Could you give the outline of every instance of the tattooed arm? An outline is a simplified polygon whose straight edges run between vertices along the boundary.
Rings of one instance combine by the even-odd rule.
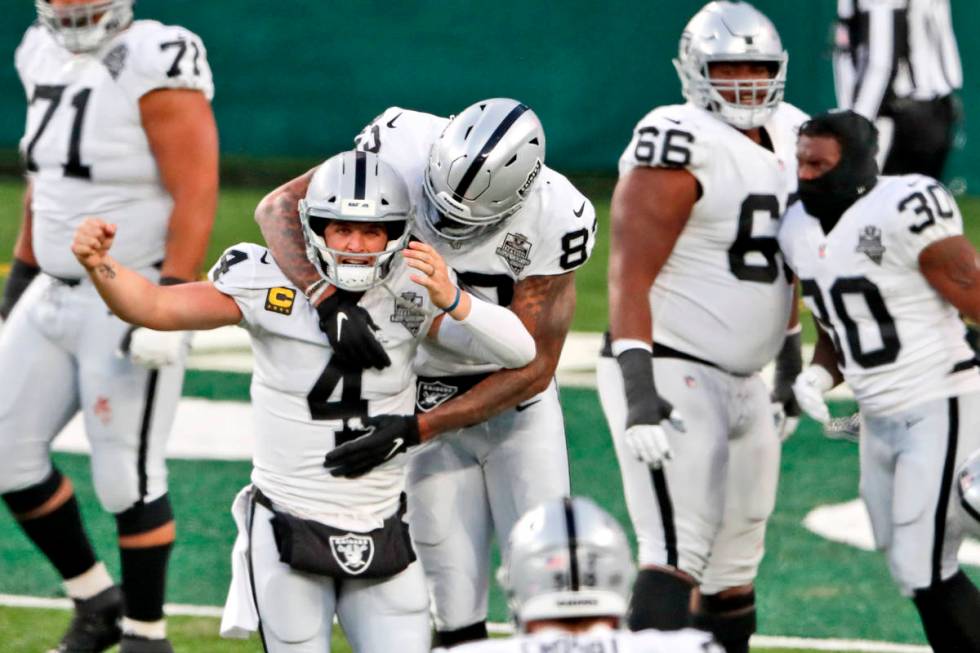
[[[312,285],[320,281],[321,277],[306,255],[306,246],[299,218],[298,206],[299,200],[304,198],[316,167],[272,191],[261,200],[255,211],[255,219],[270,250],[277,264],[289,280],[306,294]]]
[[[932,287],[945,299],[956,307],[965,317],[975,322],[980,321],[980,256],[967,238],[960,234],[936,241],[922,250],[918,260],[920,270]]]
[[[536,346],[536,357],[526,366],[518,369],[497,371],[464,394],[445,403],[430,412],[419,415],[419,429],[422,441],[428,440],[443,432],[482,422],[545,390],[552,380],[575,307],[575,294],[574,271],[562,275],[529,277],[517,283],[511,309],[521,320],[534,338]]]

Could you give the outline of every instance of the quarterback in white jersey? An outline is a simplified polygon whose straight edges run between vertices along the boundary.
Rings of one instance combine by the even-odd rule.
[[[959,568],[956,556],[964,534],[961,518],[955,508],[954,471],[980,444],[980,365],[967,343],[960,313],[974,319],[980,316],[980,258],[962,232],[962,220],[956,204],[941,183],[922,175],[878,176],[875,158],[877,131],[867,119],[850,111],[819,115],[801,127],[798,152],[801,202],[787,212],[779,233],[780,246],[802,285],[802,294],[820,329],[812,365],[801,373],[794,386],[801,407],[821,422],[830,418],[821,394],[844,379],[854,392],[860,411],[861,494],[867,506],[877,545],[887,553],[890,571],[904,594],[913,597],[930,643],[936,651],[980,650],[980,593]]]
[[[470,643],[451,649],[465,653],[663,653],[723,653],[709,633],[692,629],[663,632],[650,629],[637,632],[622,630],[634,568],[627,539],[618,523],[588,498],[566,497],[537,506],[520,519],[512,531],[508,554],[504,559],[500,575],[519,634],[511,638]]]
[[[545,136],[537,116],[525,104],[504,98],[479,101],[450,120],[393,106],[367,126],[356,139],[358,150],[379,153],[403,174],[420,209],[416,235],[434,246],[457,273],[461,285],[478,296],[511,309],[529,329],[538,345],[535,361],[520,370],[499,371],[499,367],[448,351],[437,343],[425,343],[416,365],[419,372],[417,395],[418,428],[426,439],[441,434],[412,456],[409,474],[409,512],[413,538],[429,580],[438,643],[447,646],[485,637],[491,536],[503,544],[519,514],[541,501],[567,493],[569,485],[563,423],[554,373],[574,307],[574,271],[588,260],[595,242],[596,220],[592,205],[565,177],[544,166]],[[295,219],[288,208],[305,184],[303,176],[262,200],[256,215],[276,259],[300,261],[297,236],[290,242],[281,237]],[[308,266],[287,266],[285,271],[301,288],[310,277]],[[356,443],[337,451],[338,458],[357,454]]]
[[[765,526],[775,502],[780,448],[769,391],[757,372],[779,353],[786,399],[792,399],[790,385],[799,369],[799,331],[786,331],[792,315],[792,279],[785,269],[775,240],[780,219],[795,189],[795,131],[807,116],[782,100],[787,55],[770,20],[745,2],[711,2],[692,18],[683,34],[676,64],[688,103],[657,108],[640,120],[619,163],[620,178],[613,196],[610,271],[610,334],[597,369],[599,393],[620,462],[627,504],[638,536],[640,570],[633,595],[630,628],[676,629],[696,624],[712,631],[730,653],[746,650],[755,625],[754,579],[763,554]],[[689,607],[696,587],[700,595],[693,615]]]
[[[76,602],[76,615],[58,651],[100,651],[121,639],[124,652],[168,652],[163,614],[166,567],[175,531],[167,490],[165,447],[181,391],[186,335],[133,328],[110,314],[70,251],[73,232],[85,216],[100,214],[118,225],[117,257],[155,284],[176,284],[197,278],[203,261],[218,197],[217,132],[210,104],[214,89],[204,44],[190,30],[149,20],[133,20],[133,0],[36,0],[38,21],[27,30],[15,54],[15,66],[25,91],[27,112],[20,148],[27,174],[23,221],[0,311],[7,322],[0,338],[0,471],[0,493],[25,532],[63,576],[66,593]],[[115,586],[89,542],[79,516],[70,481],[50,464],[50,441],[79,410],[92,451],[93,483],[101,505],[117,519],[122,588]]]
[[[385,439],[379,463],[352,480],[329,472],[325,456],[344,442],[383,440],[386,425],[413,413],[415,376],[412,367],[417,346],[426,337],[474,352],[499,365],[521,366],[534,357],[533,339],[512,313],[460,291],[441,257],[429,245],[408,242],[412,210],[404,182],[393,169],[369,153],[347,152],[329,159],[316,171],[302,209],[313,257],[331,287],[361,294],[356,305],[342,308],[351,320],[367,316],[391,364],[384,369],[362,369],[339,359],[320,327],[320,314],[291,285],[265,248],[245,243],[228,249],[211,271],[210,281],[173,288],[154,288],[107,255],[117,227],[98,220],[85,221],[76,234],[73,249],[110,307],[127,320],[161,329],[207,328],[240,323],[252,337],[255,360],[251,391],[257,436],[251,485],[241,492],[232,511],[241,528],[233,559],[233,579],[222,630],[236,637],[260,626],[266,651],[329,651],[335,613],[355,651],[406,650],[421,653],[429,650],[429,625],[424,577],[412,549],[404,516],[405,451],[419,440]]]

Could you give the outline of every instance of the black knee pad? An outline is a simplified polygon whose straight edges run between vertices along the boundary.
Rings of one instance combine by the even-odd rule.
[[[148,503],[138,503],[126,510],[115,515],[119,536],[134,535],[147,532],[159,527],[173,520],[173,513],[169,498],[166,494]]]
[[[58,469],[52,468],[51,473],[41,482],[27,488],[2,494],[3,500],[16,518],[29,513],[40,507],[53,497],[62,485],[64,478]]]
[[[712,633],[718,642],[724,646],[727,653],[748,653],[750,636],[755,632],[757,627],[754,589],[747,592],[725,596],[718,594],[701,596],[700,608],[694,618],[694,626]]]
[[[914,592],[913,602],[920,616],[927,639],[936,653],[944,653],[957,651],[980,651],[980,591],[961,570],[950,578]]]
[[[441,647],[446,648],[456,646],[467,642],[481,640],[488,638],[487,626],[485,621],[481,621],[458,629],[449,631],[436,631],[434,643],[435,647]]]
[[[691,626],[690,600],[695,584],[673,572],[657,569],[641,569],[635,581],[627,620],[630,630],[636,631],[654,628],[660,630],[677,630]]]

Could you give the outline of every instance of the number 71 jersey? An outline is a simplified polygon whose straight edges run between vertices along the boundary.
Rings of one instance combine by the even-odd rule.
[[[980,383],[973,352],[964,339],[965,329],[956,309],[933,288],[919,269],[918,258],[924,248],[944,238],[962,234],[962,220],[956,204],[939,182],[920,175],[880,177],[876,186],[848,209],[828,234],[799,202],[787,212],[778,237],[787,262],[801,280],[803,299],[834,344],[840,369],[865,413],[888,414],[923,402],[980,390]]]
[[[791,303],[790,281],[785,274],[776,241],[779,220],[796,185],[795,145],[798,127],[807,116],[784,101],[761,130],[770,147],[764,147],[710,113],[690,104],[665,106],[653,110],[640,121],[618,165],[621,177],[638,167],[685,169],[697,179],[700,194],[668,259],[656,278],[650,293],[654,342],[708,361],[729,372],[748,374],[758,371],[775,356],[783,340]]]

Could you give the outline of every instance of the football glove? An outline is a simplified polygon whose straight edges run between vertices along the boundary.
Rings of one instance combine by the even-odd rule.
[[[617,357],[623,376],[628,408],[625,438],[625,443],[635,457],[653,468],[659,468],[673,456],[664,425],[665,420],[675,430],[681,432],[685,430],[682,418],[669,401],[658,395],[653,380],[652,359],[649,351],[641,348],[631,348],[620,353]]]
[[[830,390],[834,385],[833,378],[830,372],[820,365],[811,365],[798,375],[793,385],[793,391],[800,408],[817,421],[825,425],[830,421],[829,409],[823,397],[824,393]]]
[[[132,326],[126,333],[120,347],[121,354],[129,357],[132,362],[149,369],[156,369],[178,363],[185,357],[190,345],[190,332],[184,331],[159,331],[143,327]]]
[[[783,346],[775,360],[775,368],[774,385],[771,396],[773,414],[776,431],[781,441],[784,441],[793,434],[798,424],[801,410],[793,391],[793,383],[802,370],[801,336],[799,331],[786,335]]]
[[[380,415],[361,419],[363,427],[368,433],[327,453],[323,465],[328,468],[333,476],[342,476],[348,478],[355,478],[363,475],[411,447],[420,444],[420,437],[418,421],[414,415]]]
[[[368,312],[357,304],[362,294],[337,289],[331,296],[321,302],[316,308],[319,318],[319,327],[326,335],[337,361],[348,367],[356,369],[376,368],[380,370],[391,364],[390,358],[375,335],[379,329]]]

